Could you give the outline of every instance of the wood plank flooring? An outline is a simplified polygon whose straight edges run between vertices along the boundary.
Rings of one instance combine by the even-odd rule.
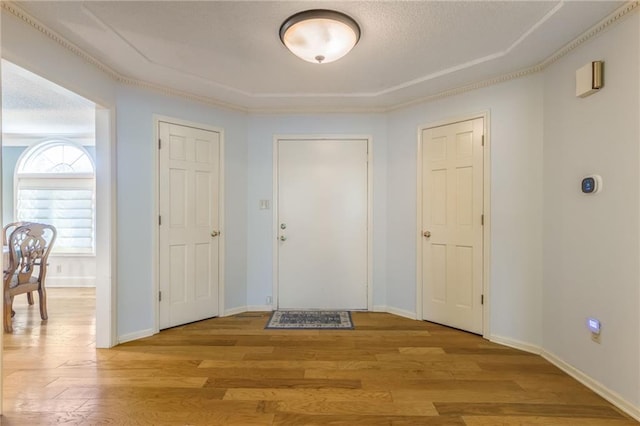
[[[25,296],[15,300],[14,334],[4,336],[4,414],[1,425],[41,425],[58,424],[81,425],[379,425],[401,426],[416,425],[557,425],[618,426],[639,424],[539,356],[493,344],[477,336],[426,322],[414,321],[383,313],[353,313],[355,330],[264,330],[268,313],[248,313],[196,323],[168,330],[152,337],[124,344],[108,350],[94,349],[94,292],[90,289],[54,289],[49,290],[49,321],[40,323],[37,305],[27,306]]]

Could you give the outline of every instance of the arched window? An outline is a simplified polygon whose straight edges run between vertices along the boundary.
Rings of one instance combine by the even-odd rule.
[[[15,205],[17,221],[31,221],[52,224],[57,228],[58,235],[54,248],[54,253],[65,254],[95,254],[95,170],[92,158],[85,149],[69,141],[54,140],[41,143],[25,151],[18,162],[16,169],[16,178]]]

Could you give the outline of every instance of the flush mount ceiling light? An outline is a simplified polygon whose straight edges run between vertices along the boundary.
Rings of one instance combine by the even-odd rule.
[[[360,38],[360,29],[358,25],[351,17],[336,11],[315,9],[301,12],[293,15],[284,22],[280,29],[280,38],[284,45],[295,55],[306,61],[319,64],[332,62],[344,56],[353,48]]]

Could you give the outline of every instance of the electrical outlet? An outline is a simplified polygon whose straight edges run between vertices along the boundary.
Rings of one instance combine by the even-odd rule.
[[[57,273],[61,273],[62,271],[62,265],[57,265],[56,267],[56,271]]]
[[[266,299],[266,303],[267,305],[271,305],[272,303],[272,296],[267,296]]]

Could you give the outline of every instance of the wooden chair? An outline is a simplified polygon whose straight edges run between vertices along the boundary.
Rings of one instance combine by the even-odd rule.
[[[17,222],[10,223],[4,226],[3,231],[3,246],[8,246],[9,237],[14,230],[19,227],[29,224],[33,222],[21,221]],[[32,305],[34,304],[34,301],[32,292],[27,292],[27,299],[29,304]],[[4,265],[5,269],[8,265]]]
[[[57,235],[55,227],[46,224],[31,223],[15,228],[8,238],[9,256],[9,264],[3,273],[4,287],[4,330],[8,333],[12,333],[12,303],[15,295],[38,291],[40,314],[43,321],[48,319],[46,300],[45,281],[47,269],[47,261]]]
[[[22,221],[20,222],[16,222],[10,223],[4,226],[3,231],[3,245],[6,246],[8,245],[9,238],[12,232],[18,227],[30,224],[31,222]]]

